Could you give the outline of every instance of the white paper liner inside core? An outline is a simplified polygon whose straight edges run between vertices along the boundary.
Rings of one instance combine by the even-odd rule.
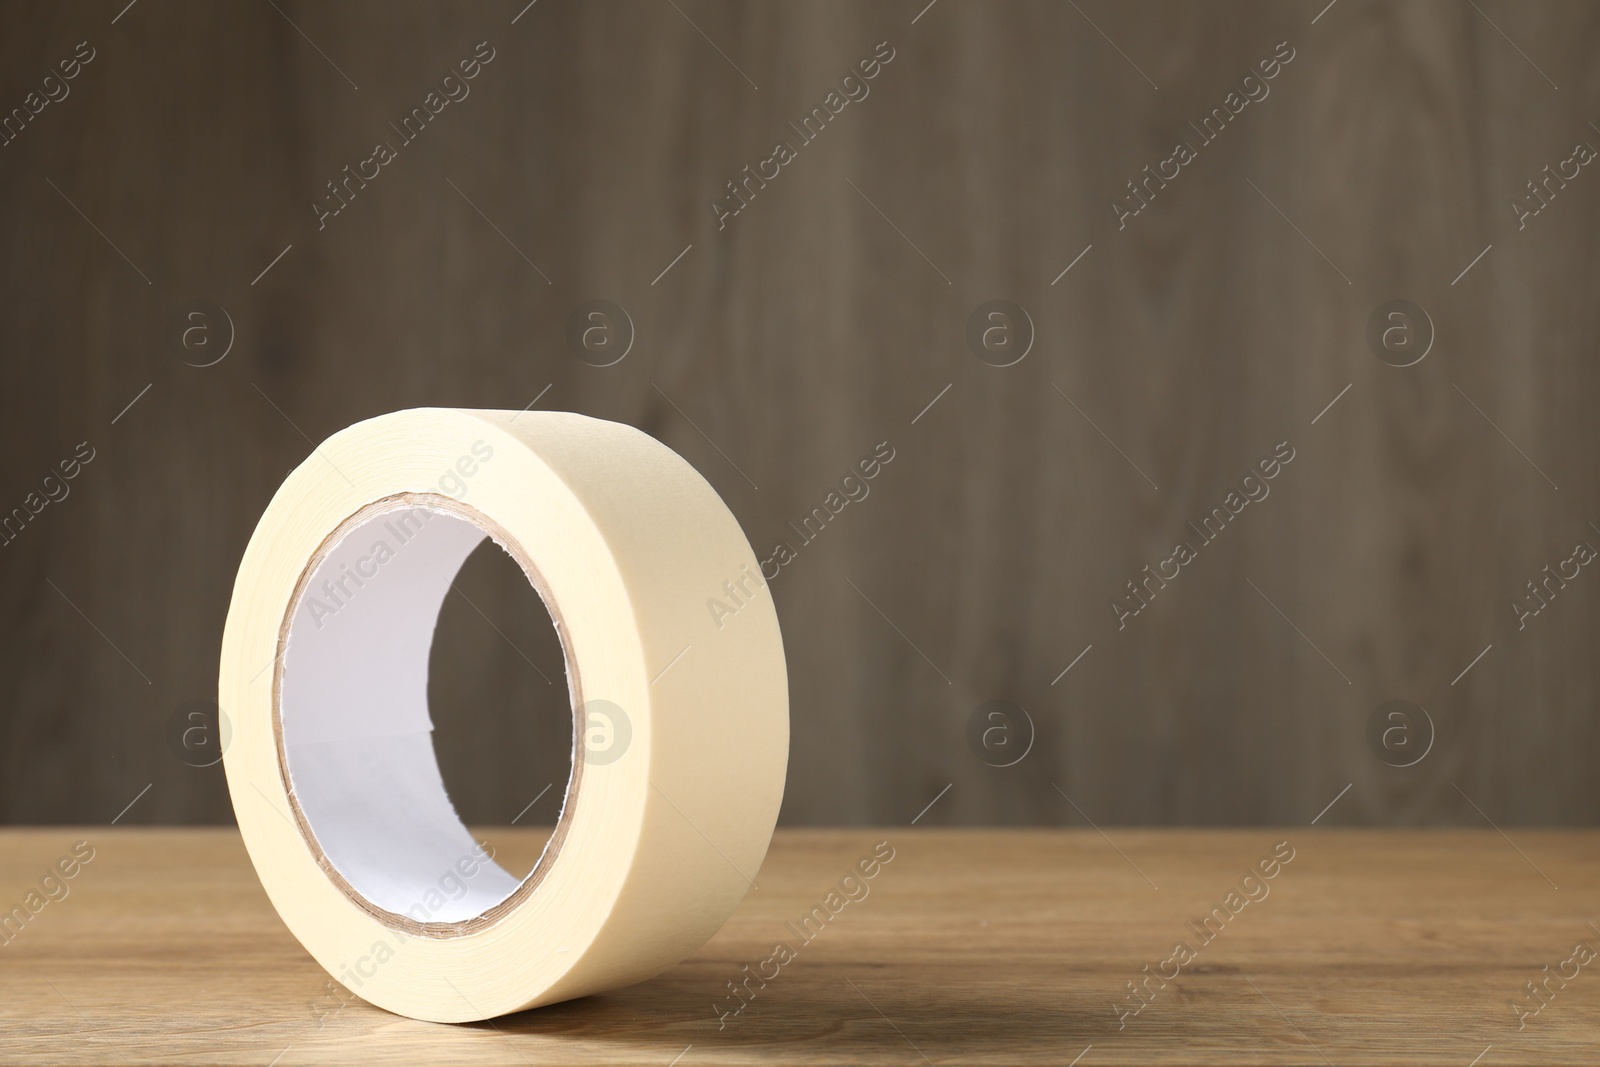
[[[287,635],[279,707],[286,767],[297,803],[326,859],[346,882],[372,905],[422,923],[458,922],[476,917],[508,898],[523,881],[486,857],[449,800],[435,754],[427,698],[429,654],[440,606],[464,560],[488,536],[478,526],[449,512],[419,506],[379,512],[349,530],[318,564],[296,606]]]

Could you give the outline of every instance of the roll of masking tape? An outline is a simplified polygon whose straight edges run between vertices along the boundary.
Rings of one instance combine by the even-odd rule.
[[[219,701],[233,728],[224,763],[239,828],[265,890],[291,932],[330,974],[373,1005],[425,1021],[474,1021],[618,987],[655,975],[705,944],[742,900],[763,860],[781,801],[788,747],[787,679],[779,629],[771,601],[750,577],[760,567],[736,520],[709,484],[676,453],[634,428],[569,413],[415,409],[367,420],[332,436],[285,479],[244,552],[223,637]],[[557,826],[537,865],[520,881],[483,853],[450,804],[433,750],[426,671],[435,619],[459,565],[486,536],[515,558],[549,610],[561,639],[574,715],[573,763]],[[730,582],[745,582],[745,605],[719,628],[705,604]]]

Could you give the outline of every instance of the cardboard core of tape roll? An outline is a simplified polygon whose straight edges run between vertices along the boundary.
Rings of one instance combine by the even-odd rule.
[[[584,763],[581,681],[557,603],[530,556],[508,530],[460,500],[434,493],[399,493],[368,504],[339,524],[307,562],[280,628],[273,694],[273,727],[282,779],[295,822],[318,864],[345,896],[384,925],[413,936],[458,937],[493,925],[533,893],[560,851],[573,820]],[[555,830],[531,871],[520,880],[482,853],[449,799],[434,751],[427,693],[429,652],[439,611],[463,562],[488,537],[515,559],[553,618],[562,645],[574,722],[571,769]]]

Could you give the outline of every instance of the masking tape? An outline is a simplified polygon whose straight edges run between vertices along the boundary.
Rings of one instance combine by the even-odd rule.
[[[233,729],[224,764],[240,832],[267,894],[288,928],[328,972],[370,1003],[419,1020],[472,1021],[611,989],[653,976],[695,951],[719,929],[749,888],[766,852],[782,796],[789,747],[786,668],[775,610],[762,590],[720,631],[703,605],[728,582],[759,567],[738,523],[710,485],[676,453],[634,428],[570,413],[412,409],[374,418],[334,434],[288,476],[261,518],[241,563],[222,643],[219,702]],[[531,874],[520,881],[482,853],[450,805],[434,754],[427,703],[428,654],[438,610],[462,561],[487,535],[516,559],[557,623],[574,713],[573,766],[554,835]],[[596,727],[615,747],[596,749],[585,742]]]

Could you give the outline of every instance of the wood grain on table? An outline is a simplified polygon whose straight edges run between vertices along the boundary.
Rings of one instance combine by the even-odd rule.
[[[1189,831],[782,830],[751,893],[725,929],[690,959],[642,985],[476,1025],[423,1024],[328,994],[325,975],[276,918],[234,830],[40,829],[0,831],[0,910],[17,906],[76,842],[89,841],[94,857],[0,949],[0,1063],[458,1064],[1073,1064],[1418,1064],[1595,1063],[1600,1027],[1600,965],[1574,963],[1579,942],[1600,948],[1600,835],[1579,831],[1327,831],[1292,829]],[[895,855],[808,943],[787,925],[826,901],[855,863],[885,840]],[[735,1016],[728,986],[769,958],[780,941],[795,953]],[[495,831],[502,853],[537,848],[539,831]],[[1195,930],[1215,904],[1228,918],[1211,920],[1209,944]],[[1246,880],[1274,850],[1293,859]],[[1186,964],[1172,962],[1179,941],[1194,952]],[[1128,983],[1147,988],[1140,1013]]]

